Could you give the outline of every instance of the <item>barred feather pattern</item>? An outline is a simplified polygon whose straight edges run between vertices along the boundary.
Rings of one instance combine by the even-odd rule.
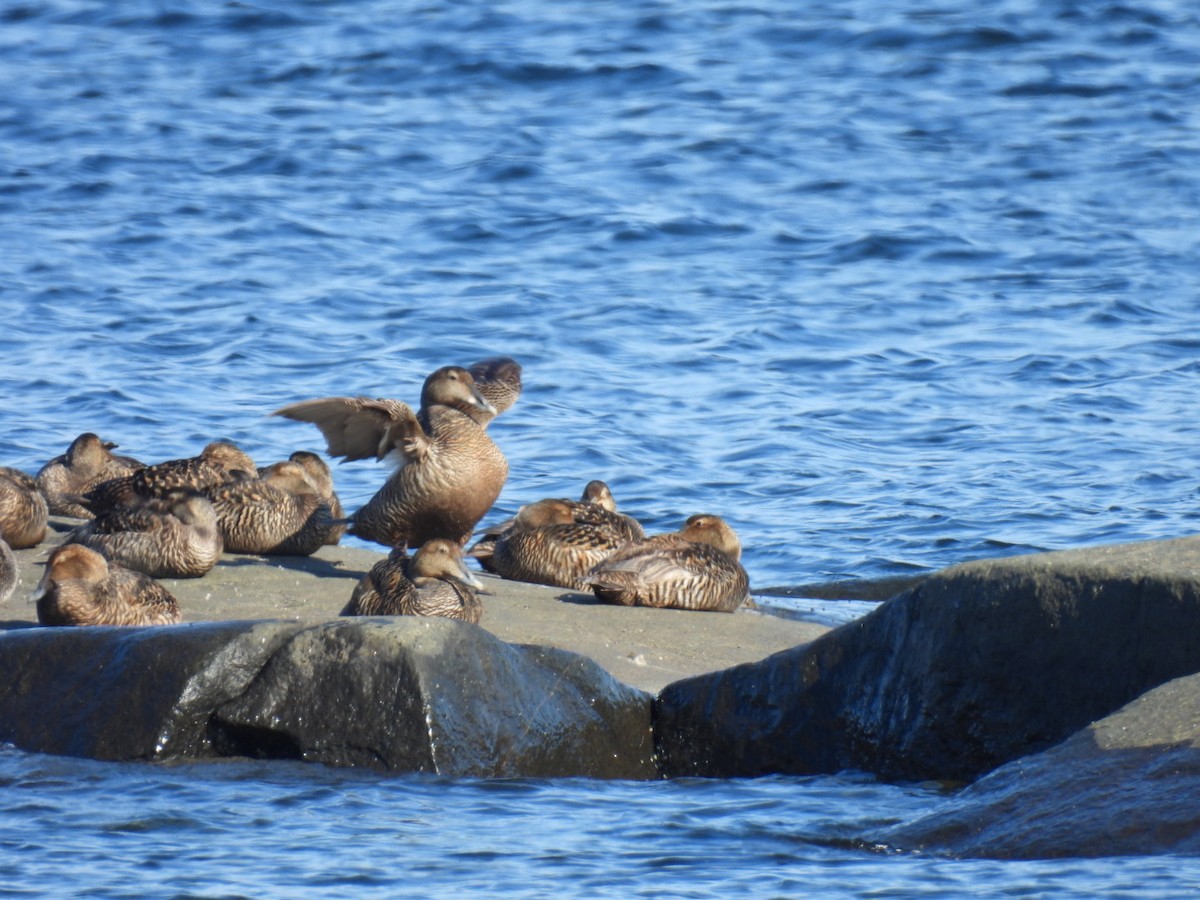
[[[594,568],[585,579],[602,602],[628,606],[637,605],[665,608],[733,612],[749,598],[749,580],[744,568],[727,553],[707,544],[694,542],[673,533],[655,536],[619,549]]]
[[[477,624],[482,616],[482,604],[474,588],[459,577],[466,574],[457,546],[450,541],[430,541],[420,549],[415,557],[408,557],[402,548],[395,549],[388,557],[376,563],[356,587],[341,616],[408,615],[445,617]],[[421,557],[428,547],[431,552],[438,543],[446,546],[443,564],[428,565]]]
[[[22,549],[35,546],[45,538],[48,521],[48,506],[34,478],[15,468],[0,467],[0,539],[5,540],[13,549]]]
[[[213,505],[226,552],[271,555],[309,556],[324,545],[332,526],[331,508],[327,501],[316,493],[296,494],[260,480],[223,485],[207,492]]]
[[[167,589],[146,575],[110,562],[100,553],[78,544],[67,544],[55,549],[47,562],[47,569],[34,594],[39,624],[54,626],[80,626],[101,625],[124,626],[163,625],[178,623],[181,617],[177,601]]]
[[[50,514],[83,519],[91,518],[93,513],[74,498],[84,495],[104,481],[120,478],[144,467],[143,463],[133,458],[112,453],[116,445],[102,440],[93,433],[87,432],[78,436],[63,454],[48,461],[36,475],[36,480],[46,498]]]
[[[152,498],[134,506],[111,508],[68,533],[66,542],[81,544],[104,554],[109,560],[154,578],[170,577],[183,578],[200,577],[212,569],[220,559],[224,546],[215,510],[206,497],[191,491],[172,491],[162,498]]]

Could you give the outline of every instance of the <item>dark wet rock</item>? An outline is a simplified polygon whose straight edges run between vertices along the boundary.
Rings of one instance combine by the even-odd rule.
[[[539,777],[569,776],[654,778],[649,695],[618,682],[590,660],[568,651],[504,643],[476,626],[447,620],[400,617],[305,624],[290,622],[235,622],[144,628],[19,629],[0,635],[0,739],[25,750],[112,760],[162,759],[231,756],[301,759],[339,766],[366,766],[398,772]]]
[[[902,576],[892,576],[870,579],[849,579],[791,586],[755,587],[755,595],[811,599],[879,601],[887,600],[915,587],[927,579],[931,573],[923,573],[918,575]]]
[[[1165,681],[1200,670],[1200,537],[975,562],[946,569],[866,616],[801,647],[755,662],[677,682],[664,689],[655,705],[656,737],[666,775],[749,776],[771,773],[825,773],[854,767],[894,779],[971,779],[1020,756],[1043,750]]]
[[[876,835],[872,842],[893,849],[918,850],[968,857],[1023,858],[1092,857],[1155,854],[1200,855],[1200,818],[1197,814],[1197,799],[1200,795],[1200,674],[1164,684],[1049,750],[1008,763],[978,781],[928,815]]]

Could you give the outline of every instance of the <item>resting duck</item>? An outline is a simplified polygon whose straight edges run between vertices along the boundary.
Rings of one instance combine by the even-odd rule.
[[[627,543],[644,537],[641,526],[634,520],[590,503],[549,498],[527,505],[494,536],[487,535],[468,552],[486,569],[511,580],[586,590],[590,588],[585,578],[591,569]]]
[[[5,603],[15,590],[18,580],[17,566],[15,556],[7,543],[0,537],[0,603]]]
[[[257,480],[232,483],[209,489],[207,495],[215,511],[225,551],[235,553],[304,556],[311,555],[325,543],[332,526],[330,506],[301,463],[289,460],[263,468]]]
[[[92,518],[92,512],[75,500],[102,482],[124,476],[145,466],[134,458],[114,454],[117,444],[101,440],[96,434],[88,432],[80,435],[71,443],[66,452],[48,461],[36,475],[37,482],[47,500],[50,514],[78,518]]]
[[[101,553],[79,544],[64,544],[56,548],[49,556],[44,574],[31,597],[37,604],[38,621],[43,625],[117,625],[124,626],[173,624],[181,621],[177,600],[162,586],[148,576],[109,562]]]
[[[571,523],[592,525],[602,528],[623,541],[641,540],[646,536],[641,525],[632,517],[618,512],[616,502],[608,485],[604,481],[594,480],[586,485],[580,501],[558,499],[539,501],[543,506],[529,505],[528,512],[485,529],[467,554],[479,561],[484,570],[502,575],[493,565],[494,548],[498,539],[520,527],[561,525]],[[514,575],[508,575],[514,580],[527,580]],[[536,583],[561,584],[557,581]],[[565,513],[570,509],[570,519]]]
[[[308,451],[295,451],[289,457],[289,461],[296,462],[303,467],[311,482],[316,486],[319,495],[328,503],[331,519],[339,521],[345,519],[345,511],[334,489],[332,474],[329,467],[319,455]],[[337,545],[347,529],[347,524],[331,524],[324,543],[328,545]]]
[[[465,566],[459,546],[455,542],[444,539],[434,539],[421,546],[413,557],[408,558],[403,547],[394,549],[387,558],[377,563],[356,587],[348,604],[342,611],[342,616],[405,615],[436,616],[456,619],[477,624],[482,617],[482,604],[476,592],[482,587]]]
[[[477,523],[496,501],[507,477],[507,460],[485,431],[489,421],[513,403],[520,394],[520,367],[514,360],[506,358],[482,361],[468,368],[449,366],[438,369],[424,381],[419,412],[396,400],[338,397],[302,401],[276,410],[273,414],[318,425],[332,455],[351,460],[399,455],[399,467],[369,502],[351,516],[349,534],[392,547],[417,547],[432,539],[445,538],[464,546]]]
[[[185,578],[203,576],[217,564],[223,550],[223,542],[216,512],[209,499],[195,490],[171,489],[161,498],[151,498],[133,506],[115,506],[69,532],[65,541],[81,544],[103,553],[108,559],[149,576]]]
[[[740,561],[741,546],[734,530],[717,515],[701,514],[690,517],[680,531],[656,536],[621,547],[592,569],[585,579],[601,601],[616,604],[732,612],[749,600],[749,578]]]
[[[132,505],[153,497],[160,497],[172,489],[181,488],[200,491],[235,480],[253,479],[256,475],[257,469],[252,459],[232,443],[219,441],[208,444],[197,457],[171,460],[144,467],[124,476],[102,482],[84,494],[81,503],[96,515],[115,506]]]
[[[42,541],[46,534],[48,522],[48,505],[34,478],[16,468],[0,467],[0,539],[4,540],[14,549],[23,549],[35,546]]]

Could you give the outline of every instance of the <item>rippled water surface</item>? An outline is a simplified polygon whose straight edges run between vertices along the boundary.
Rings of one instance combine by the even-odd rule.
[[[288,763],[233,763],[154,766],[64,760],[0,750],[0,879],[34,894],[57,890],[108,898],[152,896],[407,896],[627,897],[834,896],[958,898],[993,888],[1005,896],[1178,897],[1200,888],[1200,863],[1163,857],[999,863],[881,855],[851,846],[861,833],[918,813],[938,798],[932,788],[885,786],[860,777],[638,783],[586,781],[472,781],[381,776]]]
[[[1187,534],[1197,530],[1196,391],[1200,281],[1200,6],[1170,2],[757,2],[290,2],[0,2],[0,463],[34,471],[86,429],[149,461],[192,454],[213,437],[231,437],[264,462],[321,442],[314,428],[264,416],[289,400],[350,392],[416,401],[423,376],[438,366],[508,352],[525,365],[525,396],[491,428],[513,468],[495,518],[536,497],[577,493],[589,478],[607,479],[624,508],[660,531],[701,510],[723,513],[739,531],[755,587],[911,573],[984,556]],[[798,894],[816,870],[883,897],[893,884],[948,896],[997,879],[1020,895],[1043,878],[1079,891],[1124,871],[1119,864],[945,865],[792,843],[787,828],[821,782],[630,786],[356,781],[348,776],[95,768],[6,758],[30,799],[54,792],[36,771],[86,783],[81,810],[44,813],[91,852],[193,853],[195,886],[163,876],[164,890],[238,892],[244,870],[212,889],[212,861],[251,851],[290,867],[297,892],[339,853],[356,853],[363,883],[399,884],[421,859],[447,860],[447,843],[494,831],[492,809],[524,808],[529,846],[496,845],[458,863],[454,886],[486,889],[493,876],[536,893],[539,877],[656,891],[731,854],[727,878]],[[157,812],[147,828],[106,827],[109,796],[202,796],[204,815]],[[856,785],[800,830],[833,835],[862,816]],[[353,509],[386,475],[368,462],[338,468],[338,490]],[[575,808],[589,821],[583,867],[566,844]],[[59,867],[54,839],[24,833],[27,855]],[[551,836],[529,824],[531,811],[567,822]],[[612,854],[642,881],[621,881]]]

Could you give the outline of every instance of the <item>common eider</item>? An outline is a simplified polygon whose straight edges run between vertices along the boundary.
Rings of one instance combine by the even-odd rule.
[[[124,476],[144,467],[143,463],[131,457],[114,454],[117,444],[103,440],[94,433],[86,432],[77,437],[69,446],[66,452],[48,461],[37,473],[36,479],[47,501],[50,514],[76,518],[91,518],[92,512],[76,500],[102,482]]]
[[[215,510],[226,552],[251,554],[309,556],[325,544],[332,526],[330,505],[301,463],[289,460],[263,468],[258,479],[227,484],[210,489],[207,494]]]
[[[69,532],[65,541],[82,544],[102,552],[111,560],[152,577],[198,578],[212,569],[221,558],[223,542],[215,510],[209,499],[197,491],[177,488],[131,506],[115,506]]]
[[[233,443],[216,441],[207,445],[198,456],[165,461],[144,467],[124,476],[99,483],[85,494],[80,503],[97,515],[115,506],[134,505],[149,498],[162,496],[172,489],[180,488],[201,491],[235,480],[244,480],[256,477],[257,469],[252,459]]]
[[[411,558],[403,548],[397,548],[386,558],[377,563],[356,587],[341,616],[404,615],[436,616],[456,619],[478,624],[482,615],[482,604],[476,591],[482,587],[464,564],[459,547],[455,542],[443,539],[434,539],[423,544]]]
[[[302,401],[276,410],[274,414],[317,425],[326,439],[330,454],[352,460],[399,455],[399,466],[381,489],[350,518],[349,534],[392,547],[418,547],[431,539],[444,538],[464,546],[476,525],[496,501],[507,477],[508,462],[486,432],[488,422],[513,403],[520,392],[520,366],[506,358],[480,362],[469,368],[449,366],[438,369],[424,381],[419,412],[397,400],[338,397]]]
[[[175,624],[181,619],[177,602],[167,589],[146,575],[109,562],[103,554],[80,544],[62,544],[48,558],[45,572],[30,599],[36,600],[38,621],[43,625],[61,626],[84,625],[106,625],[129,626]]]
[[[0,539],[4,540],[14,549],[25,549],[35,546],[43,540],[47,532],[48,518],[48,505],[35,479],[26,473],[14,468],[0,467]]]
[[[616,604],[732,612],[750,600],[748,575],[740,563],[741,545],[733,529],[717,515],[701,514],[690,517],[680,531],[651,537],[620,548],[592,569],[585,579],[601,601]]]

